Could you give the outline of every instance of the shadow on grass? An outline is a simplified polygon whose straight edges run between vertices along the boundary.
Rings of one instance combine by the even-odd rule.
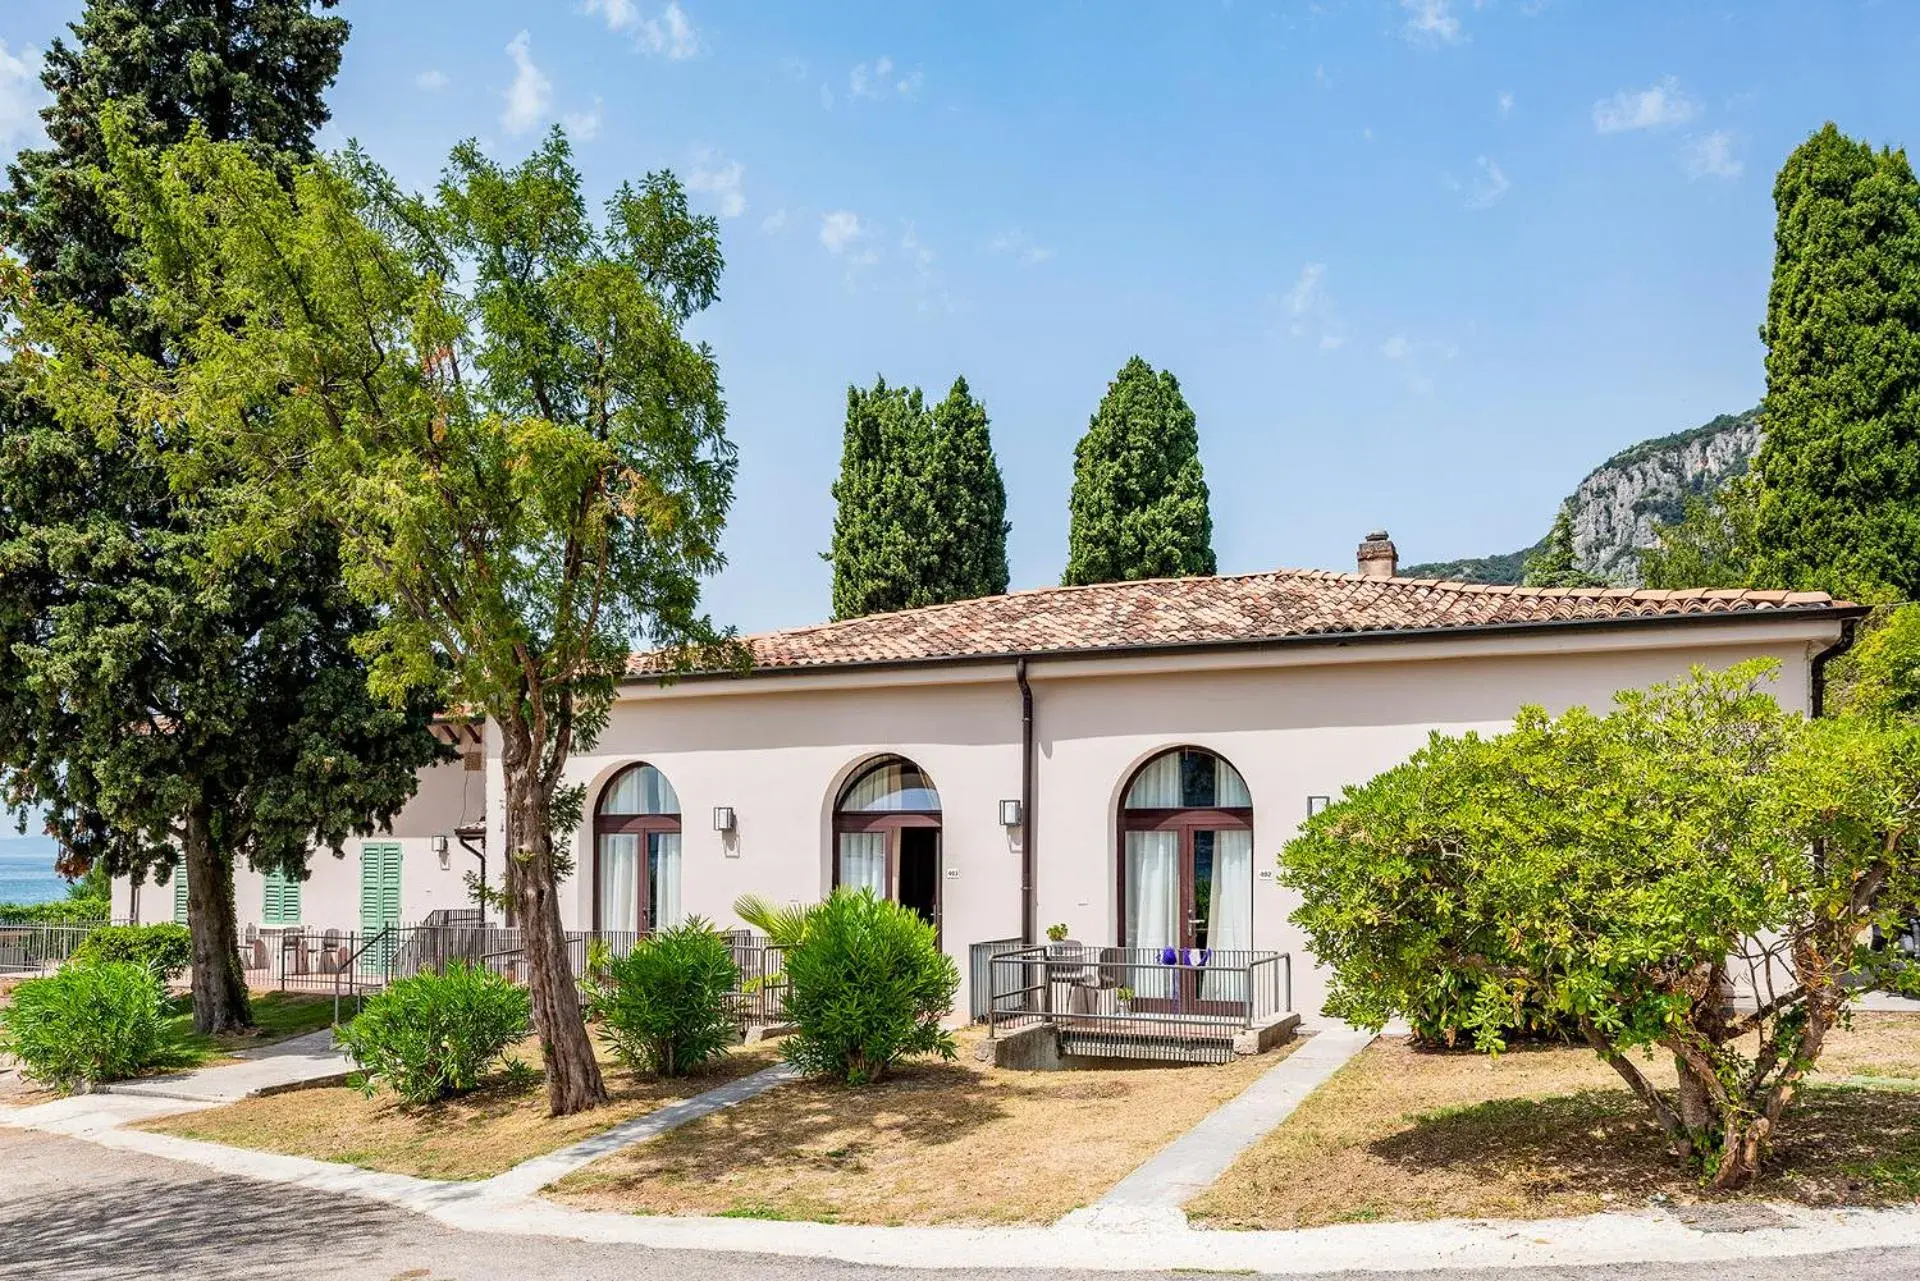
[[[1694,1199],[1708,1194],[1669,1151],[1659,1126],[1628,1091],[1595,1089],[1553,1097],[1500,1099],[1437,1110],[1418,1116],[1410,1127],[1369,1144],[1372,1154],[1410,1173],[1441,1172],[1470,1177],[1477,1182],[1514,1184],[1531,1196],[1574,1190],[1632,1202],[1659,1193]],[[1822,1204],[1860,1204],[1920,1194],[1920,1094],[1818,1085],[1801,1091],[1783,1117],[1760,1179],[1741,1195]]]

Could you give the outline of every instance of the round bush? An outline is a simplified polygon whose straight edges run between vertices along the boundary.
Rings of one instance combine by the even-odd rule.
[[[143,965],[110,961],[72,963],[52,976],[27,981],[14,988],[10,1005],[0,1009],[0,1051],[15,1057],[32,1079],[67,1091],[134,1076],[162,1060],[163,987],[156,972]]]
[[[147,925],[102,926],[90,932],[74,950],[74,960],[128,963],[147,967],[163,980],[176,978],[187,970],[192,961],[192,943],[189,928],[173,921]]]
[[[529,1033],[529,994],[488,969],[458,962],[439,972],[429,972],[398,981],[368,1000],[356,1018],[336,1034],[340,1045],[360,1068],[360,1084],[369,1093],[382,1084],[409,1104],[422,1104],[472,1091],[505,1050]]]
[[[645,937],[631,952],[608,963],[608,981],[596,990],[592,1011],[601,1023],[601,1031],[617,1058],[631,1069],[666,1076],[682,1075],[723,1056],[736,1033],[728,999],[738,980],[738,969],[726,941],[703,918],[693,917],[682,924]]]
[[[784,1046],[787,1061],[807,1075],[833,1075],[854,1084],[878,1081],[903,1057],[932,1054],[950,1060],[956,1056],[955,1040],[938,1022],[949,1011],[960,981],[956,966],[939,948],[934,929],[911,910],[863,891],[837,891],[810,913],[804,937],[786,954],[785,973],[790,986],[786,1009],[797,1030]]]

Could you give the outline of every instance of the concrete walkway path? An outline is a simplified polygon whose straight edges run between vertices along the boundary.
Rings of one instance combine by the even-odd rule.
[[[1183,1206],[1213,1184],[1245,1150],[1286,1119],[1306,1097],[1375,1039],[1375,1034],[1337,1025],[1314,1034],[1237,1096],[1210,1113],[1195,1126],[1134,1170],[1096,1203],[1067,1215],[1062,1225],[1123,1230],[1177,1229],[1186,1226]]]
[[[100,1087],[101,1093],[212,1104],[236,1102],[246,1098],[343,1082],[353,1069],[348,1057],[333,1047],[333,1029],[329,1028],[234,1055],[240,1062],[195,1070],[117,1082]]]

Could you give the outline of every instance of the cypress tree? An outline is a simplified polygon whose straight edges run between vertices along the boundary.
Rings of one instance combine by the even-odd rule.
[[[1766,437],[1755,464],[1760,478],[1755,582],[1761,586],[1827,590],[1868,600],[1914,597],[1920,590],[1920,188],[1904,153],[1849,139],[1830,122],[1792,152],[1775,180],[1776,254],[1763,337],[1767,345]]]
[[[935,603],[927,576],[931,497],[924,483],[931,430],[920,390],[890,386],[880,377],[870,391],[849,386],[840,476],[832,490],[837,506],[832,547],[827,556],[833,567],[833,614],[838,620]]]
[[[934,523],[928,542],[932,598],[943,602],[1005,593],[1009,582],[1005,485],[993,450],[986,407],[973,397],[964,377],[957,377],[945,400],[933,408],[929,444],[931,455],[927,488],[932,500],[930,514]]]
[[[62,423],[29,390],[25,362],[0,362],[0,748],[0,796],[43,806],[70,875],[96,866],[140,880],[188,873],[195,1027],[212,1032],[252,1022],[238,951],[234,861],[303,876],[311,839],[334,846],[389,820],[415,791],[415,769],[443,755],[428,728],[432,705],[421,697],[400,708],[372,700],[355,642],[372,620],[346,593],[336,539],[317,526],[279,558],[225,560],[218,511],[231,477],[181,428],[158,417],[128,416],[103,433]],[[348,30],[329,0],[92,0],[44,60],[49,148],[21,151],[0,194],[0,238],[28,266],[38,302],[73,305],[104,320],[143,355],[170,367],[183,358],[178,334],[133,287],[141,251],[116,229],[94,180],[107,161],[101,109],[112,102],[144,143],[183,141],[192,126],[276,161],[309,157]],[[184,459],[196,462],[197,486],[174,490],[168,476]]]
[[[1579,565],[1573,543],[1569,505],[1563,504],[1540,551],[1526,559],[1522,584],[1533,587],[1587,587],[1606,586],[1605,580],[1592,575]]]
[[[1216,573],[1207,489],[1199,456],[1196,419],[1171,372],[1158,372],[1136,355],[1118,372],[1076,448],[1075,478],[1070,501],[1069,555],[1063,583],[1070,585]]]

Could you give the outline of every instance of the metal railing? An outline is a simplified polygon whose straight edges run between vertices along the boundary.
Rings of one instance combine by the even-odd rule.
[[[1291,1010],[1291,954],[1248,950],[1153,949],[1047,944],[999,952],[985,959],[990,978],[985,1013],[989,1034],[1038,1022],[1056,1028],[1062,1052],[1072,1055],[1193,1062],[1226,1062],[1232,1057],[1235,1037]]]
[[[39,923],[35,922],[0,922],[0,974],[18,974],[37,975],[50,973],[70,958],[83,940],[97,929],[111,922],[102,920],[90,922]]]
[[[992,982],[991,963],[995,957],[1005,955],[1022,950],[1027,945],[1018,936],[971,944],[969,950],[969,1005],[971,1021],[978,1023],[987,1020],[995,1005],[991,995]],[[1002,1013],[1014,1013],[1017,1007],[1011,1003],[1000,1007]]]

